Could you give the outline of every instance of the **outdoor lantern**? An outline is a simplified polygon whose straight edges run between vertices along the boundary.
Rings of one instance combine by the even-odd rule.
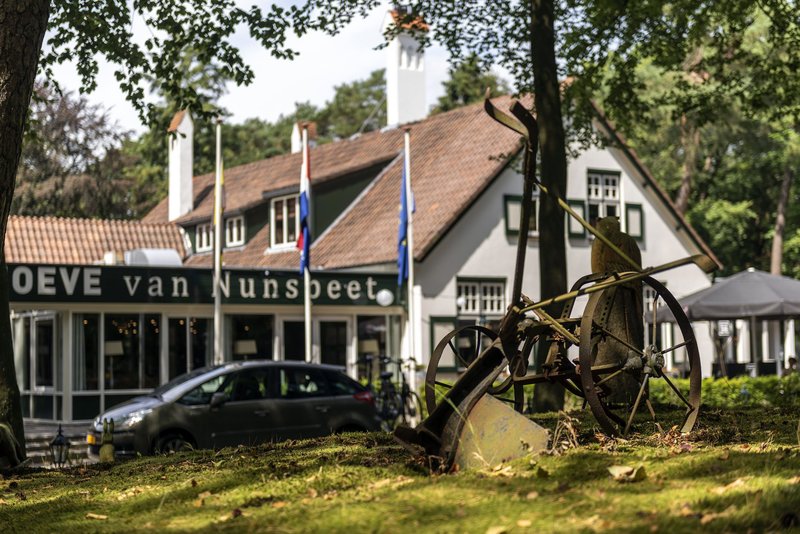
[[[52,440],[49,446],[55,467],[62,467],[67,463],[70,444],[69,440],[63,435],[61,423],[59,424],[57,436]]]

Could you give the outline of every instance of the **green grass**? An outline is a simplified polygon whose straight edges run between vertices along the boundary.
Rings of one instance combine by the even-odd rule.
[[[0,532],[127,532],[139,530],[269,532],[669,532],[735,532],[779,530],[800,518],[800,451],[796,410],[756,409],[748,411],[705,411],[697,431],[688,436],[651,434],[647,429],[628,440],[613,440],[597,435],[589,413],[580,413],[575,424],[579,445],[559,453],[526,458],[493,469],[432,476],[419,459],[413,458],[387,434],[351,434],[255,447],[193,452],[121,462],[110,467],[92,466],[55,471],[33,469],[9,475],[0,482]],[[644,466],[647,476],[640,482],[616,482],[607,470],[612,465]],[[558,418],[546,415],[538,421],[552,430]],[[106,519],[87,519],[87,514],[96,514]]]

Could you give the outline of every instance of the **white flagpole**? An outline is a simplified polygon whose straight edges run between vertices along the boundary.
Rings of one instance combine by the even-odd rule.
[[[214,297],[214,354],[213,358],[214,364],[223,364],[222,323],[221,298],[221,255],[223,226],[222,221],[222,191],[223,193],[221,150],[221,118],[217,118],[216,125],[216,168],[213,230],[214,234],[214,285],[213,289]]]
[[[308,263],[304,270],[304,316],[305,338],[305,359],[309,362],[313,361],[312,354],[312,330],[311,307],[310,266]],[[303,164],[305,178],[308,180],[310,172],[309,167],[308,127],[307,124],[303,124],[302,136]],[[308,197],[309,208],[308,221],[310,227],[310,206],[311,200],[310,183],[307,183],[308,189],[306,193]]]
[[[407,219],[408,290],[408,320],[409,344],[408,359],[415,358],[416,342],[415,323],[416,325],[416,313],[414,299],[414,251],[413,228],[413,213],[414,203],[412,195],[411,180],[410,149],[410,129],[406,128],[404,136],[405,160],[405,171],[406,175],[405,186],[405,192]],[[408,379],[409,384],[412,390],[416,390],[416,376],[415,369],[410,369]]]

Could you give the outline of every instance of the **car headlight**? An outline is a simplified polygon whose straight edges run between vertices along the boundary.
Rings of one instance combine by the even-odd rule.
[[[148,414],[152,412],[152,408],[134,411],[128,414],[119,420],[115,420],[115,430],[123,430],[130,429],[138,425],[144,418]]]

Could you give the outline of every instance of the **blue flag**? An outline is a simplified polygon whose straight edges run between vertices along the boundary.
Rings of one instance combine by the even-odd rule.
[[[398,285],[402,285],[408,278],[409,272],[408,229],[409,211],[408,200],[406,194],[406,169],[404,160],[401,184],[400,206],[398,236]]]

